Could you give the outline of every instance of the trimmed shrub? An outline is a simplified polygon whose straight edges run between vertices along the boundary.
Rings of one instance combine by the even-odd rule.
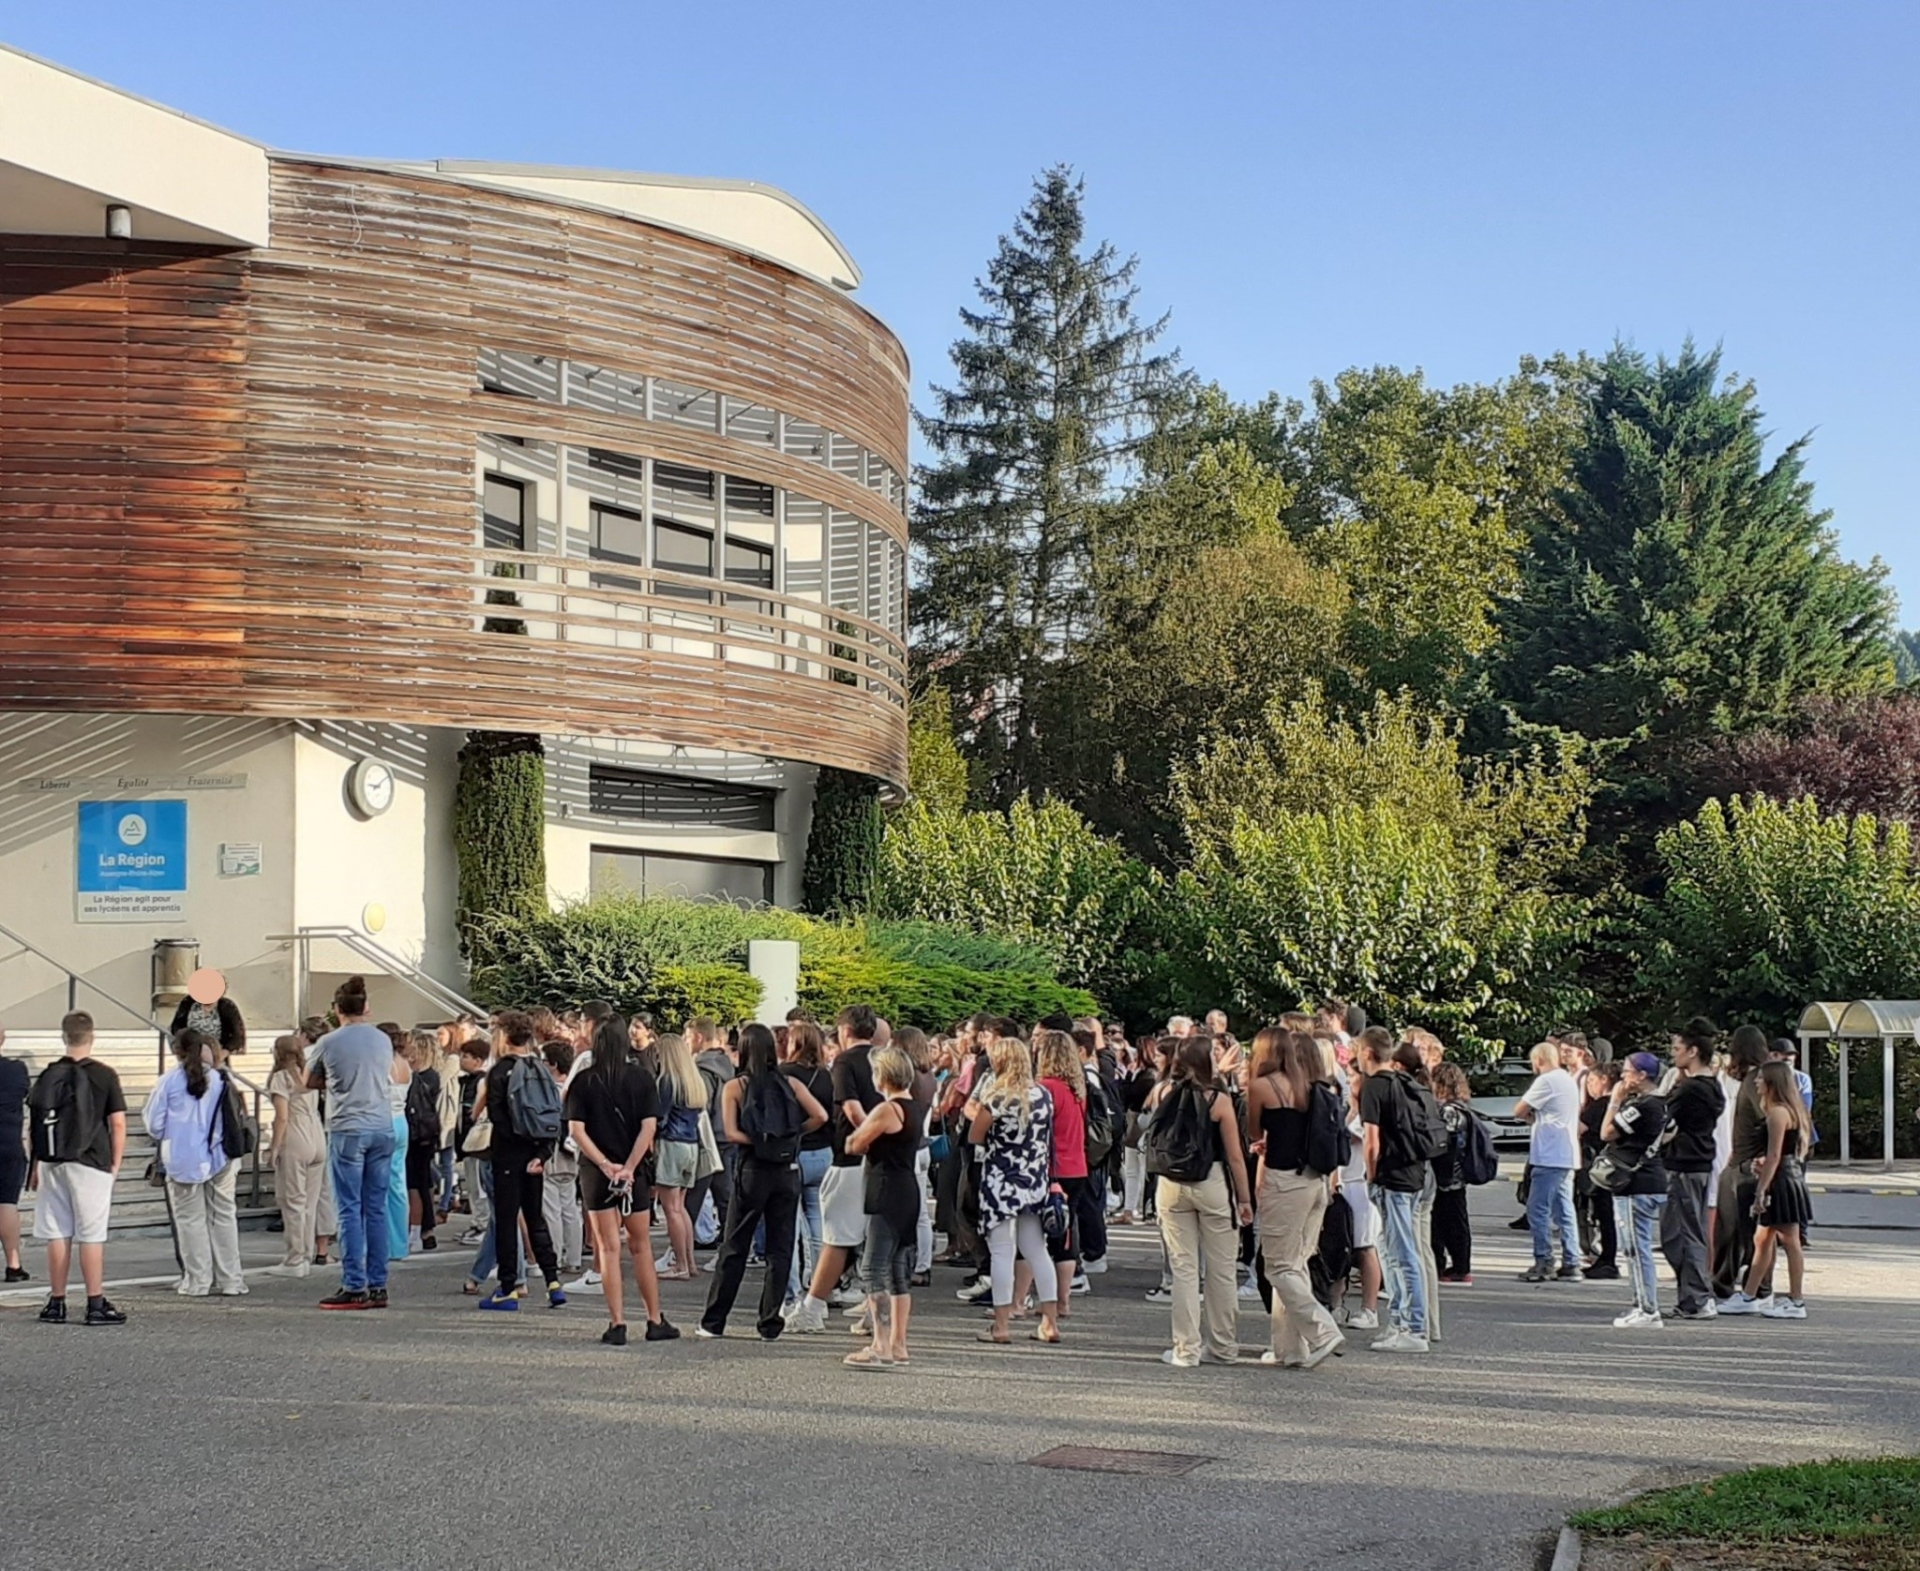
[[[1054,961],[1043,949],[990,934],[978,933],[928,922],[897,920],[870,920],[864,925],[868,942],[880,952],[911,963],[956,965],[972,971],[1020,973],[1053,979]]]
[[[971,1013],[983,1011],[1030,1023],[1052,1013],[1084,1015],[1098,1012],[1092,995],[1033,974],[979,972],[944,964],[916,965],[872,951],[802,960],[800,1002],[820,1019],[831,1020],[844,1006],[867,1003],[893,1026],[912,1025],[928,1031],[944,1031]]]

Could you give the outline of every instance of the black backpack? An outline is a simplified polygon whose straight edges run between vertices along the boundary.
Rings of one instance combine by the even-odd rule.
[[[743,1089],[739,1117],[740,1129],[752,1140],[751,1151],[755,1160],[768,1164],[790,1165],[797,1160],[806,1119],[798,1099],[786,1076],[776,1072],[749,1077]]]
[[[81,1063],[64,1057],[41,1071],[29,1095],[32,1158],[38,1162],[65,1162],[82,1160],[90,1153],[102,1123],[92,1080]]]
[[[1309,1088],[1303,1170],[1326,1176],[1344,1170],[1351,1158],[1351,1138],[1341,1097],[1335,1088],[1323,1082],[1314,1082]]]
[[[438,1084],[428,1082],[429,1070],[415,1073],[409,1084],[405,1104],[410,1146],[431,1149],[439,1147],[442,1130]]]
[[[1395,1098],[1397,1115],[1393,1135],[1390,1166],[1403,1167],[1434,1161],[1448,1154],[1450,1139],[1440,1106],[1430,1089],[1404,1074],[1387,1070],[1397,1084]]]
[[[1212,1098],[1196,1085],[1188,1084],[1175,1088],[1155,1110],[1144,1142],[1148,1173],[1186,1183],[1203,1182],[1219,1159],[1219,1145],[1211,1112]]]
[[[1498,1161],[1490,1130],[1485,1121],[1469,1108],[1464,1110],[1465,1117],[1453,1138],[1460,1180],[1467,1185],[1477,1186],[1492,1182],[1498,1177]]]
[[[1332,1308],[1339,1289],[1347,1282],[1352,1266],[1354,1232],[1352,1208],[1336,1194],[1325,1208],[1315,1251],[1308,1263],[1311,1286],[1316,1299],[1325,1307]]]
[[[220,1146],[229,1159],[239,1159],[251,1154],[256,1149],[258,1137],[257,1127],[247,1117],[238,1092],[230,1076],[224,1071],[218,1071],[222,1086],[218,1126]]]
[[[1090,1172],[1105,1168],[1119,1141],[1123,1126],[1122,1118],[1109,1096],[1106,1086],[1097,1072],[1089,1072],[1086,1076],[1087,1099],[1085,1105],[1085,1156]]]

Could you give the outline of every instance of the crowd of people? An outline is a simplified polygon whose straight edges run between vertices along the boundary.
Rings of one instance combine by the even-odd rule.
[[[1499,1170],[1465,1072],[1427,1030],[1386,1031],[1339,1000],[1283,1017],[1241,1045],[1220,1011],[1136,1040],[1096,1019],[1046,1018],[1032,1028],[980,1014],[935,1038],[851,1006],[827,1026],[796,1010],[781,1027],[694,1019],[672,1033],[593,1001],[563,1014],[532,1008],[417,1030],[371,1021],[365,982],[354,977],[336,992],[331,1015],[276,1040],[266,1091],[286,1253],[276,1273],[301,1278],[338,1260],[341,1281],[319,1304],[332,1312],[385,1309],[391,1261],[440,1247],[439,1229],[464,1214],[465,1292],[496,1315],[598,1289],[606,1308],[605,1343],[628,1344],[629,1276],[649,1343],[682,1336],[662,1308],[660,1283],[710,1276],[695,1336],[725,1337],[750,1268],[762,1271],[752,1327],[761,1339],[822,1333],[841,1309],[861,1342],[843,1362],[870,1371],[909,1364],[913,1298],[940,1264],[963,1269],[955,1296],[982,1311],[979,1341],[1061,1343],[1074,1303],[1106,1269],[1111,1230],[1158,1224],[1162,1273],[1148,1299],[1171,1308],[1168,1366],[1238,1362],[1241,1303],[1259,1299],[1270,1320],[1261,1362],[1310,1371],[1363,1331],[1382,1354],[1429,1354],[1442,1340],[1442,1289],[1473,1285],[1469,1194]],[[1670,1062],[1568,1031],[1536,1045],[1518,1115],[1530,1125],[1520,1228],[1531,1234],[1530,1283],[1627,1278],[1633,1299],[1612,1323],[1625,1330],[1731,1314],[1802,1320],[1811,1086],[1785,1043],[1695,1018],[1671,1034]],[[76,1012],[63,1021],[64,1056],[35,1077],[0,1056],[0,1231],[9,1282],[24,1281],[16,1207],[22,1185],[34,1189],[51,1290],[41,1320],[67,1321],[67,1281],[77,1253],[89,1326],[125,1322],[103,1289],[112,1184],[126,1153],[128,1111],[116,1074],[91,1056],[92,1020]],[[234,1182],[253,1139],[226,1064],[233,1035],[212,1017],[181,1025],[143,1115],[171,1218],[183,1296],[243,1295]],[[1673,1274],[1675,1308],[1662,1311],[1655,1245]],[[1787,1291],[1771,1287],[1784,1254]]]

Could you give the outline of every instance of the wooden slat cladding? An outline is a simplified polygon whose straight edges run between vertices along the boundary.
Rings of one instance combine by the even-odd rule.
[[[627,219],[423,176],[282,161],[274,165],[273,248],[248,254],[128,242],[0,238],[0,708],[206,712],[523,728],[661,740],[831,764],[905,782],[904,651],[884,629],[861,627],[875,664],[835,670],[833,659],[768,661],[750,640],[595,640],[604,606],[549,617],[553,637],[482,634],[474,469],[482,433],[503,428],[547,441],[585,434],[622,450],[686,457],[791,488],[801,466],[761,446],[475,394],[478,352],[500,345],[628,366],[790,411],[855,439],[906,471],[907,366],[896,340],[848,299],[772,264]],[[812,491],[897,531],[903,523],[882,498],[814,469]],[[633,596],[617,616],[673,620],[659,597]]]

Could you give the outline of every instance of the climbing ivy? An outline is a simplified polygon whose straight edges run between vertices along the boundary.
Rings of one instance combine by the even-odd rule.
[[[509,915],[531,917],[545,912],[547,884],[544,851],[544,750],[538,734],[472,731],[460,753],[453,811],[453,828],[459,875],[457,920],[464,952],[478,962],[482,919]]]
[[[802,905],[810,913],[826,916],[854,915],[866,911],[874,897],[884,822],[877,781],[858,773],[823,767],[818,776],[803,876]]]

